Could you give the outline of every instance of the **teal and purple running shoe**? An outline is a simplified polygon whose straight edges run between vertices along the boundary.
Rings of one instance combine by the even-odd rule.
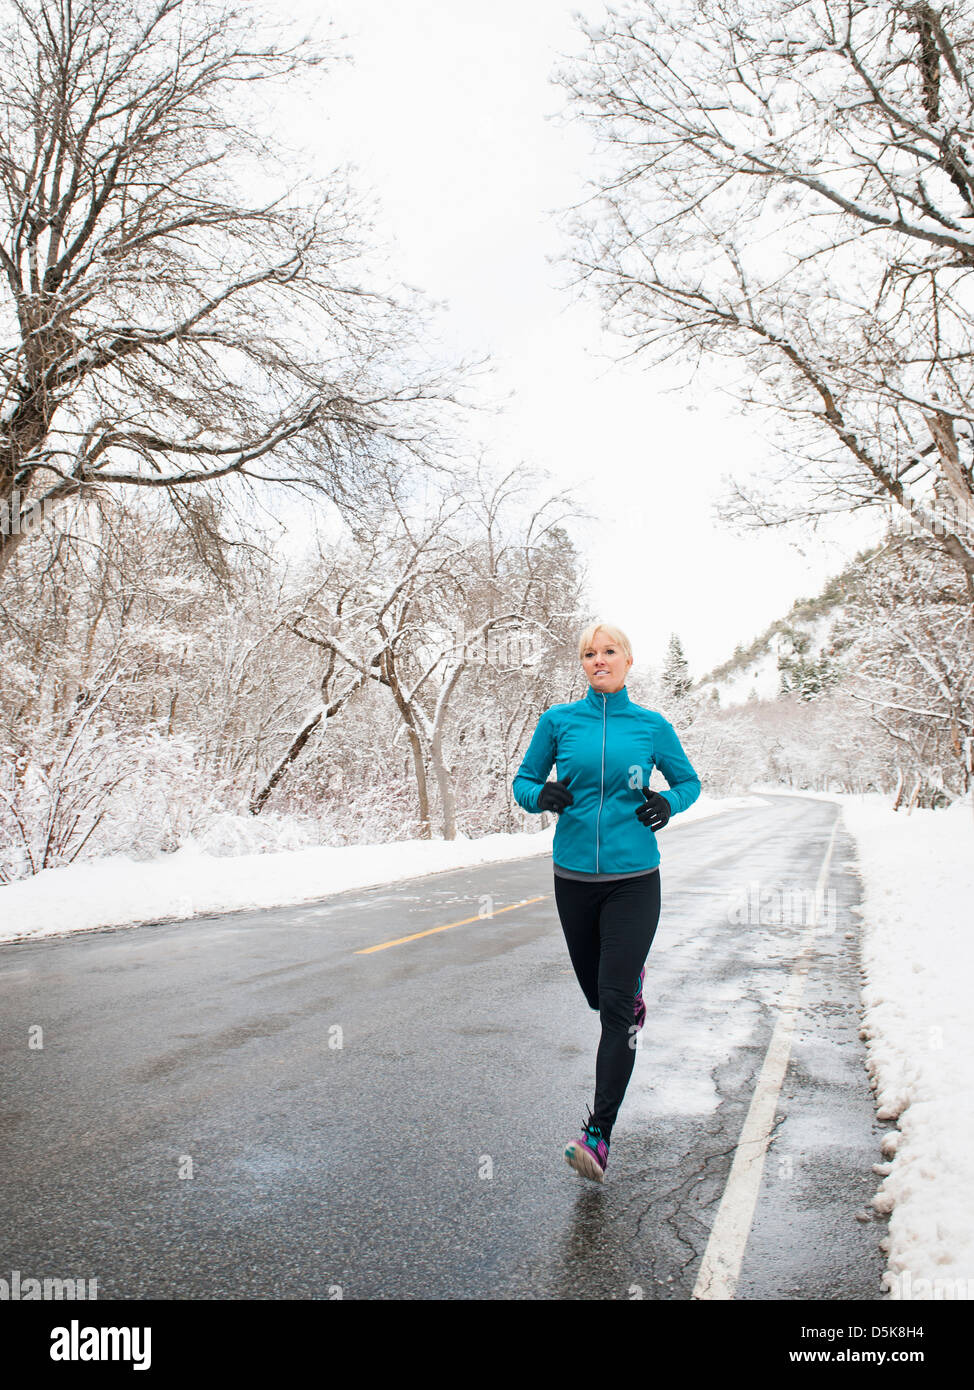
[[[593,1123],[593,1116],[590,1110],[588,1122],[584,1125],[580,1139],[568,1144],[565,1149],[565,1158],[568,1163],[579,1175],[602,1183],[608,1158],[609,1146],[599,1126]]]

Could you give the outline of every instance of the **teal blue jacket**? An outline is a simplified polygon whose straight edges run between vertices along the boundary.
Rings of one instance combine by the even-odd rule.
[[[632,702],[624,685],[619,691],[606,693],[589,688],[587,695],[577,701],[554,705],[542,714],[513,784],[514,797],[525,811],[540,813],[539,797],[553,765],[557,766],[557,780],[568,782],[575,801],[558,816],[553,845],[554,864],[582,873],[626,873],[655,868],[661,860],[656,835],[637,818],[636,809],[645,802],[641,789],[649,786],[653,766],[660,768],[669,786],[662,794],[671,804],[673,814],[687,809],[700,795],[700,782],[672,726],[661,714]]]

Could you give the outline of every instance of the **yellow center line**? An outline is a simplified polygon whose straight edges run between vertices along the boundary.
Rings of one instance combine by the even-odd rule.
[[[523,906],[540,901],[550,895],[544,894],[486,913],[482,913],[452,923],[439,926],[407,936],[388,941],[353,952],[357,954],[367,954],[412,941],[433,934],[476,921],[480,921]]]

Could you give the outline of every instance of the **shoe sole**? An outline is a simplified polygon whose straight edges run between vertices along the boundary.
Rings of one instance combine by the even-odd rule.
[[[597,1161],[583,1144],[571,1143],[565,1148],[565,1158],[571,1168],[581,1176],[602,1183],[604,1179],[604,1173]]]

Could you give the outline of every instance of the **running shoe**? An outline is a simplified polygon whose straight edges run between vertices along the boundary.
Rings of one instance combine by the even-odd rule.
[[[646,1018],[646,1008],[643,997],[643,987],[645,972],[645,966],[641,971],[639,976],[635,998],[634,1009],[635,1024],[638,1030],[643,1028]]]
[[[581,1138],[568,1144],[565,1149],[565,1158],[568,1163],[579,1175],[602,1183],[608,1158],[609,1146],[603,1135],[600,1127],[593,1123],[593,1116],[590,1110],[588,1122],[583,1127]]]

